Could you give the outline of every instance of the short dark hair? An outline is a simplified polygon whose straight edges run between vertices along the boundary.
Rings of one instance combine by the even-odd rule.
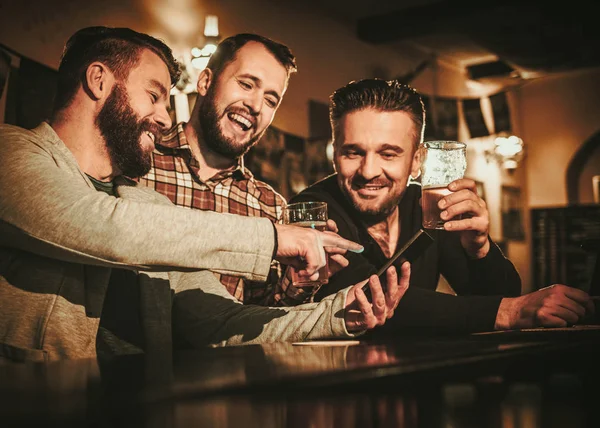
[[[366,109],[373,109],[387,112],[402,111],[407,113],[411,118],[417,131],[415,136],[415,149],[422,142],[424,133],[425,115],[425,108],[420,94],[413,88],[396,80],[386,80],[374,78],[348,82],[348,84],[334,91],[330,98],[329,108],[330,122],[334,136],[334,142],[339,123],[343,116],[349,113]]]
[[[288,80],[292,73],[297,71],[296,59],[289,47],[266,37],[251,33],[240,33],[229,37],[220,42],[215,52],[211,57],[206,67],[211,70],[216,79],[227,64],[234,60],[237,52],[248,42],[257,42],[263,45],[268,51],[272,53],[275,57],[286,69]]]
[[[65,45],[59,66],[57,90],[54,105],[55,112],[65,108],[72,100],[79,86],[85,78],[86,71],[90,64],[96,61],[104,63],[115,75],[118,79],[122,80],[127,78],[131,70],[138,62],[143,49],[148,49],[159,56],[167,66],[172,86],[177,82],[181,73],[180,67],[173,55],[171,50],[164,42],[146,34],[137,32],[128,28],[113,28],[101,26],[85,27],[79,30],[71,36]]]

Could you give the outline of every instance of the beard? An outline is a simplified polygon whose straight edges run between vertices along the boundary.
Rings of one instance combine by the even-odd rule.
[[[403,191],[396,195],[391,195],[378,206],[366,206],[365,201],[355,199],[357,196],[350,191],[341,181],[338,185],[352,206],[359,214],[362,222],[367,225],[373,225],[381,222],[387,219],[390,215],[397,207],[404,193]]]
[[[219,119],[228,113],[241,113],[248,114],[247,110],[232,107],[221,113],[218,112],[215,100],[215,92],[214,85],[209,88],[200,108],[199,123],[200,121],[201,132],[207,147],[214,152],[228,159],[237,159],[245,154],[260,140],[266,129],[255,135],[245,143],[240,144],[233,138],[228,138],[224,135],[219,123]]]
[[[96,125],[105,140],[107,149],[113,166],[119,169],[122,174],[131,178],[137,178],[149,173],[151,166],[151,151],[144,151],[139,140],[143,132],[148,131],[154,134],[157,140],[160,135],[160,127],[149,120],[140,120],[137,114],[133,111],[127,94],[123,86],[117,83],[103,106],[96,119]]]

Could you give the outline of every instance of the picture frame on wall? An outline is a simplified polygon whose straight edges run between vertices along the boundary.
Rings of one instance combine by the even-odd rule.
[[[525,236],[523,224],[523,207],[520,187],[512,186],[501,186],[501,207],[502,229],[503,239],[508,240],[521,241],[525,240]]]
[[[334,172],[333,164],[328,155],[328,149],[333,152],[332,142],[330,138],[320,138],[316,139],[307,139],[305,143],[305,174],[306,180],[308,184],[312,184]]]
[[[469,132],[471,138],[477,138],[489,135],[490,134],[484,119],[481,107],[481,99],[476,98],[474,99],[465,99],[462,101],[463,107],[463,113]]]
[[[11,64],[11,59],[9,55],[0,49],[0,98],[2,97],[6,84],[8,80],[8,75],[10,74]]]
[[[436,133],[435,139],[458,140],[458,128],[459,120],[457,99],[453,98],[448,98],[440,97],[435,100],[436,125],[435,129]]]

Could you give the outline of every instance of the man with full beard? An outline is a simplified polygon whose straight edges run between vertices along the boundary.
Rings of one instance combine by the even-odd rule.
[[[148,175],[141,178],[140,182],[167,196],[174,204],[188,208],[262,217],[281,223],[285,199],[268,184],[256,179],[244,165],[243,155],[258,142],[272,121],[287,89],[290,77],[297,70],[295,56],[288,47],[271,39],[256,34],[241,33],[222,40],[197,80],[198,95],[189,122],[178,124],[164,134],[153,153],[152,167]],[[274,293],[276,284],[283,275],[278,264],[274,261],[268,281],[251,281],[235,275],[216,274],[221,282],[233,296],[245,303],[266,304],[279,304]],[[346,260],[334,255],[330,267],[337,269],[346,264]]]
[[[379,268],[421,228],[422,216],[420,202],[421,188],[417,183],[409,184],[409,177],[418,178],[421,160],[419,148],[424,136],[425,112],[420,95],[412,88],[397,81],[366,79],[352,82],[334,92],[330,99],[330,118],[333,134],[335,174],[314,184],[292,198],[290,202],[323,201],[328,203],[329,216],[335,221],[342,236],[360,243],[365,247],[364,253],[347,255],[350,265],[332,277],[316,294],[317,301],[359,278],[367,277]],[[393,318],[381,328],[373,330],[372,334],[422,334],[463,333],[544,326],[562,326],[580,321],[595,310],[586,292],[559,284],[521,297],[521,280],[515,268],[489,236],[489,215],[485,202],[479,197],[473,180],[461,179],[448,184],[451,194],[442,198],[439,204],[445,224],[443,230],[428,231],[436,241],[412,264],[410,286]],[[456,295],[435,292],[441,274],[446,278]],[[312,292],[306,289],[295,301],[301,301]]]
[[[162,41],[126,28],[91,27],[80,30],[68,40],[60,63],[54,111],[50,119],[30,130],[8,125],[0,125],[0,359],[43,361],[65,358],[94,358],[100,350],[110,354],[171,352],[172,335],[188,347],[343,337],[352,337],[386,321],[392,314],[408,284],[410,269],[404,265],[399,281],[394,270],[387,277],[396,285],[384,293],[376,276],[369,279],[370,290],[382,305],[370,304],[359,283],[329,300],[293,309],[245,307],[228,294],[209,269],[226,274],[235,273],[252,280],[266,280],[272,260],[293,264],[311,277],[325,264],[326,252],[342,256],[347,250],[362,251],[362,247],[331,232],[321,232],[273,223],[266,219],[187,210],[174,206],[161,195],[130,180],[146,172],[150,165],[149,156],[161,132],[172,126],[168,113],[169,89],[178,80],[179,68],[170,50]],[[234,121],[245,124],[255,119],[240,118],[240,113],[231,113]],[[101,318],[103,328],[95,344]]]

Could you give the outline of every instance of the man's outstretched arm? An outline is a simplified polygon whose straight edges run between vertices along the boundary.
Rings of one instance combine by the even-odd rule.
[[[178,347],[191,348],[285,341],[297,341],[356,336],[372,328],[385,324],[392,316],[400,300],[408,287],[410,275],[410,267],[407,263],[402,269],[399,279],[394,269],[390,268],[387,274],[387,283],[391,284],[384,293],[377,277],[371,277],[369,281],[373,302],[368,301],[362,289],[365,281],[344,289],[317,303],[309,303],[293,307],[277,308],[249,305],[243,305],[229,294],[215,277],[208,272],[182,273],[172,273],[170,276],[175,295],[173,303],[173,323],[174,339]]]

